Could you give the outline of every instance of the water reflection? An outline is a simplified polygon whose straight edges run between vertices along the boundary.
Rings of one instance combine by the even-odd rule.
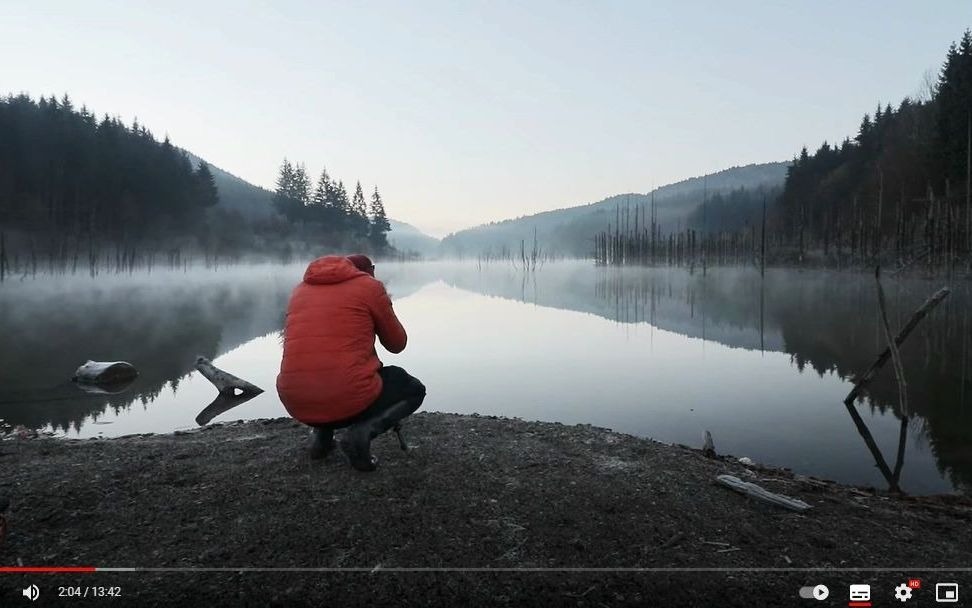
[[[585,263],[548,264],[535,274],[508,267],[433,263],[378,266],[411,335],[410,349],[394,361],[416,372],[430,388],[429,409],[497,414],[602,425],[663,440],[698,445],[703,428],[713,430],[719,450],[854,483],[883,483],[841,401],[851,385],[845,380],[865,371],[883,345],[872,278],[833,273],[769,271],[763,281],[755,271],[720,269],[703,276],[673,269],[594,268]],[[279,331],[287,298],[302,267],[257,267],[203,274],[134,276],[116,283],[42,282],[5,285],[0,294],[0,331],[5,338],[0,353],[0,416],[9,423],[66,430],[77,436],[172,430],[187,427],[213,397],[213,387],[191,370],[198,354],[269,391],[244,404],[222,402],[208,412],[219,420],[284,414],[271,386],[279,364]],[[901,483],[908,492],[927,492],[968,487],[972,481],[972,425],[966,406],[969,383],[969,286],[958,284],[951,297],[918,328],[902,349],[912,413]],[[857,409],[894,467],[901,430],[895,381],[888,368],[878,377]],[[74,369],[86,359],[129,360],[142,372],[129,391],[112,395],[83,395],[69,380]],[[892,324],[899,326],[940,283],[920,280],[886,281]]]
[[[121,413],[136,404],[146,407],[166,391],[177,393],[181,382],[192,371],[197,354],[213,358],[257,337],[280,330],[286,300],[300,271],[296,268],[256,267],[204,274],[160,273],[108,278],[92,282],[75,278],[6,284],[0,292],[0,333],[4,338],[0,354],[0,417],[12,424],[36,428],[48,426],[56,430],[80,430],[85,421],[98,422],[106,412]],[[70,378],[76,368],[86,360],[129,360],[139,371],[139,377],[127,389],[116,394],[85,393]]]
[[[654,327],[739,348],[785,352],[802,374],[808,366],[820,376],[833,375],[852,380],[867,369],[886,344],[881,330],[874,279],[870,276],[825,272],[769,271],[763,280],[755,270],[720,269],[705,276],[672,269],[598,269],[591,298],[585,301],[581,294],[591,288],[570,274],[555,278],[560,268],[529,277],[530,290],[515,281],[525,279],[508,274],[506,281],[455,275],[449,281],[456,286],[546,306],[590,312],[621,323],[647,323]],[[922,323],[901,349],[913,419],[908,420],[898,412],[898,388],[889,367],[878,375],[858,402],[881,414],[893,414],[903,422],[894,453],[903,454],[904,437],[910,429],[918,445],[927,445],[935,456],[941,473],[948,475],[954,487],[968,487],[972,482],[972,416],[967,407],[970,379],[969,284],[962,282],[952,287],[952,295]],[[891,324],[899,329],[922,302],[941,286],[941,282],[918,279],[885,280]],[[900,476],[903,456],[897,455],[887,474],[895,479]]]

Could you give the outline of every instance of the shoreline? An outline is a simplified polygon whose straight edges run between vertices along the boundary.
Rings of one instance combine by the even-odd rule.
[[[9,497],[9,533],[0,547],[0,565],[183,568],[228,568],[224,574],[184,574],[193,584],[174,591],[172,574],[47,575],[42,581],[118,581],[146,607],[198,602],[200,597],[218,597],[229,579],[247,597],[264,598],[253,605],[357,604],[365,597],[394,601],[414,592],[412,605],[436,605],[441,597],[489,600],[494,605],[523,605],[525,590],[545,580],[536,598],[567,605],[613,605],[645,601],[645,569],[671,569],[667,579],[675,590],[685,568],[772,569],[765,578],[781,584],[808,579],[798,569],[871,568],[965,568],[971,536],[972,498],[950,495],[899,497],[722,458],[708,459],[699,451],[585,425],[571,426],[474,415],[418,413],[407,420],[403,432],[412,449],[401,453],[393,435],[375,439],[372,450],[380,459],[378,472],[366,474],[351,470],[339,451],[313,462],[306,453],[307,428],[287,418],[210,425],[193,431],[84,440],[42,439],[0,441],[0,498]],[[751,499],[715,483],[717,474],[729,474],[812,505],[801,514]],[[714,596],[724,605],[758,605],[751,590],[733,601],[723,594],[731,574],[702,577],[684,605],[704,605]],[[249,577],[234,572],[246,568],[325,568],[343,581],[339,585],[297,572]],[[13,598],[32,578],[17,574],[0,580],[0,598]],[[793,596],[771,586],[762,592],[767,603]],[[406,581],[450,580],[445,589]],[[414,576],[406,568],[434,569]],[[383,578],[365,574],[390,570]]]

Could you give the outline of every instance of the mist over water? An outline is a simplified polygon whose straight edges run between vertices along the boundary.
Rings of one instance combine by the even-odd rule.
[[[848,379],[864,371],[883,347],[873,277],[824,272],[769,271],[764,280],[748,269],[709,269],[707,276],[678,269],[596,268],[586,262],[548,263],[532,274],[501,264],[430,262],[377,266],[409,335],[409,347],[400,356],[378,351],[384,362],[403,366],[428,386],[425,410],[499,415],[568,423],[588,423],[659,440],[700,446],[703,430],[712,431],[718,451],[849,483],[886,486],[842,402],[852,385]],[[0,290],[0,416],[9,424],[52,430],[66,437],[112,436],[193,428],[195,416],[216,397],[216,389],[192,369],[197,354],[214,359],[216,365],[267,390],[263,394],[217,417],[216,422],[287,415],[273,390],[281,354],[280,330],[289,293],[303,273],[303,265],[232,266],[214,271],[168,271],[96,278],[60,277],[5,283]],[[909,493],[964,491],[972,480],[968,309],[969,287],[960,283],[943,305],[921,324],[902,349],[911,409],[901,486]],[[900,430],[897,389],[890,369],[884,369],[858,409],[888,461],[894,460]],[[85,394],[69,378],[87,360],[128,360],[140,370],[139,379],[119,394]],[[892,325],[898,327],[942,281],[886,280]]]

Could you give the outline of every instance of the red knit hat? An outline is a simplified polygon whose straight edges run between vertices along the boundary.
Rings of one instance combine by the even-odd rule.
[[[357,269],[367,273],[372,276],[374,276],[374,265],[372,261],[368,256],[361,254],[355,254],[346,257]]]

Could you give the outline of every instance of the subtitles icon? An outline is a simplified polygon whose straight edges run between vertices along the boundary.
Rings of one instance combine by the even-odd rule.
[[[32,584],[22,590],[22,596],[32,601],[36,601],[39,597],[39,589],[36,585]]]
[[[936,603],[958,603],[958,583],[936,583]]]
[[[871,595],[870,585],[864,584],[857,584],[849,586],[849,599],[848,606],[851,608],[870,608],[872,604],[870,603]]]

